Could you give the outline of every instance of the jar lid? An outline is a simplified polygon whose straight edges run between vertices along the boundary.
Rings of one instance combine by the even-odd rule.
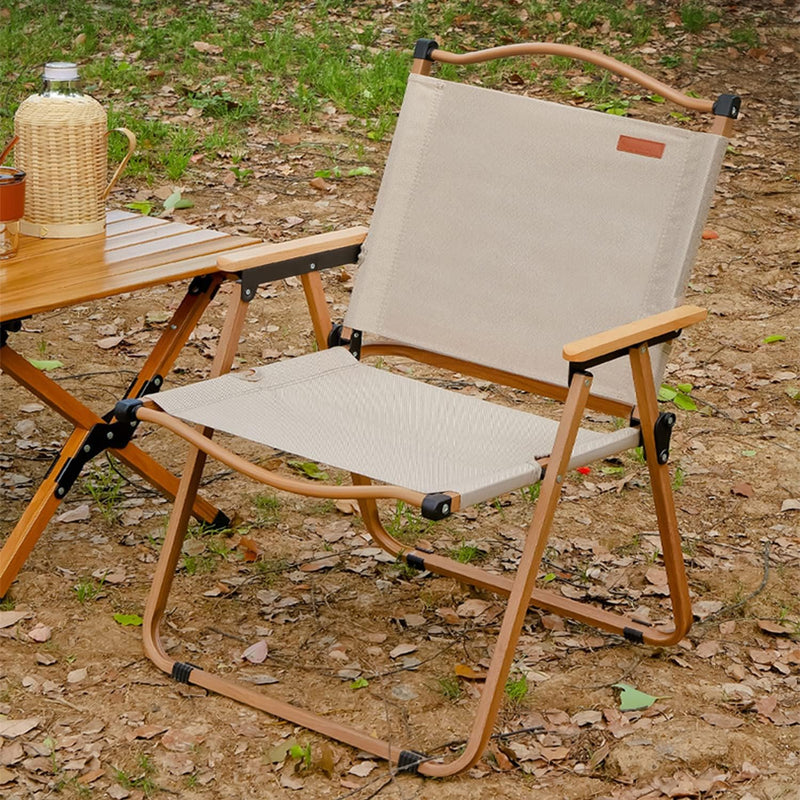
[[[2,167],[0,170],[0,185],[4,186],[19,183],[24,180],[26,173],[22,170],[18,168],[8,167]]]
[[[44,76],[45,80],[58,81],[68,81],[78,79],[78,73],[77,64],[70,62],[50,62],[45,65],[44,72]]]

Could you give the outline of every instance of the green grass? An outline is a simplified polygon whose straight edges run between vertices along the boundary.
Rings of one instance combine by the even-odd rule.
[[[111,524],[117,521],[121,513],[121,503],[123,499],[122,490],[125,480],[113,467],[115,463],[109,454],[107,466],[94,466],[83,481],[83,488],[91,497],[100,511],[101,515],[105,521]]]
[[[450,557],[459,562],[466,564],[481,560],[486,555],[481,549],[473,545],[462,543],[450,552]]]
[[[422,517],[402,501],[397,501],[393,514],[388,520],[385,525],[387,532],[396,539],[406,544],[414,544],[419,538],[428,533],[434,523]]]
[[[114,768],[114,777],[118,784],[125,789],[139,790],[148,799],[159,789],[154,779],[157,769],[150,756],[144,753],[140,753],[137,758],[136,770],[127,771],[119,768]]]
[[[528,681],[525,675],[520,674],[518,675],[512,675],[507,679],[505,687],[505,695],[509,704],[516,708],[518,708],[524,705],[529,691]]]
[[[256,524],[263,526],[273,525],[279,521],[280,515],[280,502],[276,496],[271,494],[263,494],[256,496],[253,500],[253,504],[256,510],[255,520]]]
[[[704,3],[697,0],[690,0],[690,2],[683,3],[680,8],[680,13],[681,23],[685,30],[691,33],[698,33],[702,31],[711,24],[719,19],[719,14]]]
[[[103,581],[96,582],[90,578],[81,578],[73,588],[76,594],[78,601],[82,604],[95,599],[102,593]]]
[[[445,675],[437,678],[438,689],[441,694],[447,699],[451,701],[457,701],[462,697],[463,691],[460,683],[458,679],[455,675]]]
[[[417,0],[391,6],[389,15],[377,17],[373,0],[323,0],[305,5],[266,0],[249,2],[198,0],[188,13],[176,13],[177,7],[159,0],[108,0],[101,4],[64,0],[56,4],[48,0],[2,0],[8,13],[0,29],[0,68],[5,86],[0,95],[0,140],[9,138],[17,104],[38,87],[42,63],[48,60],[77,60],[87,91],[97,97],[110,113],[111,127],[123,125],[136,133],[140,144],[126,174],[148,182],[177,181],[191,173],[194,160],[227,162],[246,151],[252,133],[280,132],[308,124],[324,124],[327,114],[345,115],[351,140],[383,139],[391,133],[404,90],[414,39],[438,34],[442,46],[458,52],[512,41],[549,40],[625,53],[648,40],[659,23],[659,11],[644,2],[623,3],[618,0],[529,0],[516,4],[474,0],[446,0],[436,3]],[[461,71],[488,86],[541,79],[555,89],[569,92],[567,74],[581,75],[574,64],[515,59],[474,66]],[[601,78],[584,88],[593,103],[611,103],[607,110],[625,110],[617,83]],[[701,30],[715,18],[700,2],[687,2],[679,10],[686,30]],[[120,158],[124,140],[111,136],[111,160]],[[445,65],[437,73],[448,78],[458,73]],[[742,30],[741,41],[752,41],[752,34]]]

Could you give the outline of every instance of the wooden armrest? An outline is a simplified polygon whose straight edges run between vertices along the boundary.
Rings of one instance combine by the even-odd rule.
[[[687,326],[705,320],[708,310],[697,306],[685,305],[569,343],[563,347],[563,359],[573,362],[584,362],[605,356],[620,350],[624,350],[679,330]]]
[[[362,226],[356,226],[345,230],[314,235],[291,241],[271,244],[261,244],[239,249],[219,257],[217,263],[219,270],[227,272],[238,272],[252,268],[272,264],[361,244],[365,239],[368,229]]]

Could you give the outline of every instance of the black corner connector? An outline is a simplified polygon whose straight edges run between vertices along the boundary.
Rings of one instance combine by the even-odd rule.
[[[132,425],[138,424],[136,417],[136,412],[143,403],[142,399],[134,398],[129,398],[117,402],[114,408],[114,417],[121,422],[128,423]]]
[[[625,639],[632,642],[641,644],[644,641],[643,634],[640,630],[634,628],[626,627],[623,630],[623,634]]]
[[[740,96],[731,94],[721,94],[714,103],[712,109],[713,113],[718,116],[722,116],[734,119],[738,118],[741,106],[741,100]]]
[[[452,496],[442,493],[428,493],[421,504],[421,512],[423,517],[432,520],[440,520],[450,516],[452,509]]]
[[[187,662],[174,662],[172,667],[171,676],[173,679],[181,683],[188,684],[191,673],[194,669],[201,669],[198,666]]]
[[[429,758],[424,754],[413,751],[404,750],[399,753],[397,772],[406,772],[414,774],[418,773],[420,763],[421,764]]]
[[[432,39],[421,38],[416,41],[414,52],[414,58],[417,59],[431,60],[431,53],[439,47],[438,43]]]

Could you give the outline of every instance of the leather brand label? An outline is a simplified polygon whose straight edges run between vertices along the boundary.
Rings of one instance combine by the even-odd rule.
[[[665,143],[646,139],[632,137],[624,135],[620,135],[618,140],[617,147],[617,151],[627,152],[648,157],[660,159],[665,149]]]

